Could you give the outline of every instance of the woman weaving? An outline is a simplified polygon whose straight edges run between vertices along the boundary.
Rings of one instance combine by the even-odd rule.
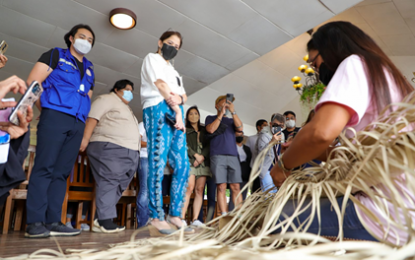
[[[314,159],[325,161],[330,151],[330,145],[335,138],[340,135],[345,128],[350,127],[357,131],[361,131],[371,123],[375,121],[383,109],[389,104],[401,102],[405,96],[412,92],[413,88],[393,63],[375,42],[361,30],[350,23],[344,22],[333,22],[323,26],[314,34],[308,45],[309,56],[313,66],[322,70],[326,68],[335,72],[324,93],[315,108],[316,112],[314,117],[296,136],[290,143],[285,144],[286,149],[277,165],[272,168],[271,175],[276,186],[281,186],[290,174],[292,169]],[[339,226],[338,215],[332,207],[332,202],[325,198],[320,199],[321,225],[315,217],[307,232],[319,234],[323,236],[338,236],[342,230],[345,238],[369,240],[380,240],[400,246],[408,241],[408,232],[391,223],[391,219],[410,229],[409,219],[415,220],[415,215],[411,209],[415,203],[415,197],[408,187],[404,173],[394,178],[394,186],[399,191],[405,206],[414,214],[406,219],[401,210],[396,208],[391,202],[393,194],[386,185],[380,184],[373,185],[370,189],[376,194],[391,198],[384,200],[383,208],[376,204],[374,198],[362,192],[353,195],[368,211],[364,211],[349,199],[347,203],[341,228]],[[289,216],[296,210],[294,203],[288,202],[282,212]],[[303,223],[311,213],[306,211],[299,215],[299,222]],[[341,196],[336,198],[340,208],[345,197]],[[379,221],[374,221],[367,213],[369,210]],[[352,131],[348,130],[345,135],[350,138],[354,135]],[[381,173],[373,171],[372,175],[375,180]],[[385,210],[391,215],[386,217]],[[280,221],[286,219],[280,216]]]

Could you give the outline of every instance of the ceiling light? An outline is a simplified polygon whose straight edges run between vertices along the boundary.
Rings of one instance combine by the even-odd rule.
[[[122,30],[127,30],[131,29],[135,27],[137,18],[135,14],[135,13],[128,9],[122,8],[115,8],[117,9],[113,9],[110,13],[110,23],[115,27]]]

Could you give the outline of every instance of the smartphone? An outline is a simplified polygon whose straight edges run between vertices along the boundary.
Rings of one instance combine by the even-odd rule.
[[[15,125],[19,125],[20,123],[17,114],[18,111],[22,111],[21,112],[25,118],[27,114],[27,110],[28,106],[33,107],[33,104],[38,100],[41,95],[43,91],[42,87],[37,81],[33,81],[25,93],[21,98],[16,106],[13,110],[9,117],[9,121]]]
[[[282,135],[282,131],[281,127],[277,126],[278,127],[272,127],[272,134],[274,135],[279,132],[281,132]]]
[[[233,94],[229,93],[226,95],[226,101],[229,102],[227,101],[232,102],[233,102],[234,96]]]
[[[4,54],[7,50],[8,49],[8,45],[4,39],[0,44],[0,54]]]

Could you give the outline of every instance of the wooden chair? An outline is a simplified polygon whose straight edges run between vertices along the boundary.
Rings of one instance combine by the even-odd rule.
[[[14,200],[17,200],[15,204],[18,204],[16,211],[14,226],[14,231],[20,230],[23,218],[23,213],[25,206],[24,202],[27,198],[27,188],[32,170],[33,168],[36,150],[36,146],[30,145],[28,149],[28,155],[24,162],[22,167],[26,174],[26,180],[22,182],[19,186],[9,191],[10,194],[7,199],[5,205],[4,209],[3,234],[7,234],[9,228],[13,205]]]
[[[89,223],[92,231],[93,222],[96,210],[95,195],[95,182],[92,175],[88,158],[85,152],[80,152],[76,161],[73,168],[73,176],[68,178],[67,183],[67,187],[65,196],[64,201],[62,207],[62,214],[61,218],[63,223],[65,224],[67,219],[67,215],[68,203],[69,201],[78,203],[76,218],[76,223],[75,228],[80,229],[82,223]],[[87,218],[84,220],[82,220],[82,214],[83,202],[90,201],[90,206],[89,213],[90,221],[88,222]],[[79,187],[80,188],[86,191],[79,191]]]
[[[118,203],[122,205],[121,210],[121,214],[118,214],[118,219],[120,219],[120,222],[121,226],[126,226],[127,230],[128,229],[132,227],[135,227],[136,225],[135,215],[133,209],[134,208],[136,204],[136,200],[139,189],[138,177],[133,177],[132,181],[130,183],[127,188],[123,193]]]

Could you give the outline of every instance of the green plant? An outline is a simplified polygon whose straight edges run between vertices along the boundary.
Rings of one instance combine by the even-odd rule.
[[[300,99],[302,103],[307,103],[319,100],[323,93],[326,88],[326,86],[322,83],[320,82],[313,85],[304,86],[301,94]]]

